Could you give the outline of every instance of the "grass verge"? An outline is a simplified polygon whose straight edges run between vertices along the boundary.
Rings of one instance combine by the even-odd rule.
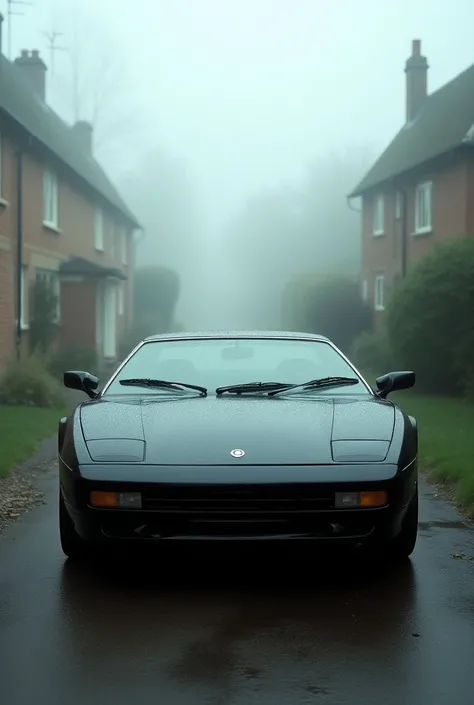
[[[29,459],[37,450],[41,441],[55,433],[60,418],[67,413],[63,410],[38,408],[31,406],[0,406],[0,433],[1,437],[0,448],[0,477],[4,477],[17,465]]]
[[[465,507],[474,518],[474,404],[460,399],[418,394],[413,389],[392,394],[390,398],[405,411],[417,419],[419,428],[419,459],[420,469],[425,470],[433,480],[452,485],[455,500]],[[366,378],[369,383],[375,386],[375,375],[367,373]]]

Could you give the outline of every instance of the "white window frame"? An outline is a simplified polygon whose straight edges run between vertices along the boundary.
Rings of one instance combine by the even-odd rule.
[[[377,275],[374,280],[374,307],[376,311],[385,311],[385,279],[384,275]]]
[[[379,236],[384,234],[385,211],[384,194],[379,194],[374,198],[373,205],[373,236]]]
[[[59,324],[61,320],[61,308],[60,285],[60,280],[58,271],[37,268],[35,276],[36,281],[45,281],[50,287],[56,297],[57,302],[56,305],[56,310],[55,323]]]
[[[125,300],[124,283],[120,282],[117,289],[117,311],[119,316],[123,316],[125,311]]]
[[[432,181],[428,181],[418,184],[415,190],[415,234],[422,234],[432,232]]]
[[[43,174],[43,225],[54,229],[58,229],[58,216],[59,194],[59,188],[57,175],[50,168],[45,168]]]
[[[368,299],[369,288],[368,287],[368,281],[369,280],[365,279],[361,281],[361,298],[365,303]]]
[[[402,207],[403,199],[402,194],[401,192],[397,190],[395,196],[395,219],[398,220],[402,218]]]
[[[122,228],[122,236],[121,240],[122,256],[121,254],[122,260],[122,264],[124,265],[128,265],[128,239],[127,232],[125,228]]]
[[[100,252],[104,252],[104,213],[101,207],[96,207],[94,215],[94,237],[95,249]]]

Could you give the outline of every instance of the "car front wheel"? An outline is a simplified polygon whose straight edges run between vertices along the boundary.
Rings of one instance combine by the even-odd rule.
[[[85,558],[88,552],[88,547],[86,543],[76,532],[73,521],[70,516],[66,508],[61,491],[59,493],[59,527],[61,548],[66,556],[71,559],[78,559]]]
[[[389,546],[389,557],[394,560],[399,561],[407,560],[413,552],[416,544],[418,529],[418,509],[419,505],[418,492],[418,487],[408,507],[404,518],[402,524],[401,532],[391,542]]]

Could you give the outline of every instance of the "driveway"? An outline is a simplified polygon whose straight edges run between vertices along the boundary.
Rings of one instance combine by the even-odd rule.
[[[239,563],[206,565],[198,561],[185,567],[161,565],[157,558],[147,562],[75,567],[65,564],[58,542],[56,470],[52,468],[41,477],[48,503],[27,514],[0,539],[0,702],[4,705],[135,705],[310,705],[472,705],[474,697],[474,531],[429,487],[423,486],[419,543],[410,566],[362,574],[361,565],[342,558],[333,566],[316,559],[304,566],[287,563]]]

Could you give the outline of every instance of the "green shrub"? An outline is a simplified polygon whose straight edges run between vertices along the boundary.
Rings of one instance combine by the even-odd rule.
[[[393,357],[385,330],[381,329],[372,332],[366,332],[361,334],[352,344],[350,357],[357,367],[366,372],[369,371],[379,374],[383,374],[393,370],[395,366]]]
[[[469,401],[474,401],[474,321],[471,329],[467,331],[465,335],[458,341],[453,342],[453,370],[457,377],[458,383],[462,391]]]
[[[417,265],[395,291],[389,303],[387,313],[387,328],[391,347],[396,357],[405,368],[413,369],[417,375],[417,387],[428,393],[452,394],[467,392],[474,377],[473,349],[474,337],[474,238],[466,238],[439,245]]]
[[[61,408],[65,406],[65,394],[58,380],[54,378],[48,370],[43,359],[40,355],[36,354],[22,360],[10,362],[0,378],[0,403],[5,405],[20,406],[34,406],[48,408]]]
[[[98,361],[96,351],[86,346],[78,345],[73,345],[58,352],[51,357],[48,364],[48,368],[53,375],[62,381],[63,373],[67,370],[81,370],[93,373],[97,370]]]

